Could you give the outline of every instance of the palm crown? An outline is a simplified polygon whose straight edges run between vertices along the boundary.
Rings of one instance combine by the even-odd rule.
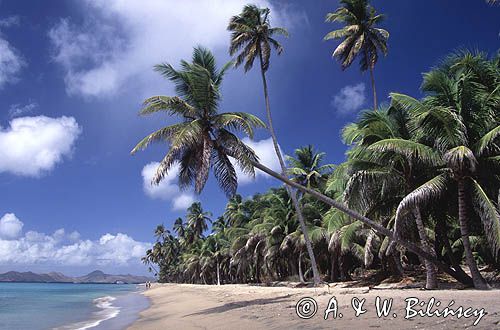
[[[218,113],[220,94],[219,90],[226,70],[231,66],[230,62],[218,71],[213,53],[201,46],[194,49],[192,62],[181,61],[179,71],[169,64],[162,64],[155,66],[155,70],[174,83],[178,96],[154,96],[145,100],[141,115],[146,115],[163,111],[172,116],[177,116],[181,118],[182,122],[162,128],[146,137],[135,146],[132,153],[145,148],[154,142],[167,142],[171,147],[161,162],[153,179],[153,183],[158,184],[175,164],[180,163],[179,183],[182,188],[194,184],[196,193],[201,192],[208,178],[211,168],[221,188],[229,195],[233,195],[237,188],[237,177],[234,166],[228,157],[232,157],[245,173],[254,175],[254,169],[251,163],[258,159],[254,152],[241,141],[234,133],[241,132],[252,138],[255,127],[265,127],[264,122],[249,113],[235,112]]]
[[[345,24],[343,28],[332,31],[324,37],[325,40],[336,39],[342,39],[341,43],[334,51],[333,56],[340,60],[343,69],[349,67],[357,56],[361,54],[360,64],[362,72],[374,67],[378,59],[378,53],[387,54],[387,42],[389,35],[388,31],[374,26],[383,21],[384,17],[382,14],[377,14],[374,8],[368,4],[368,0],[340,0],[342,6],[334,12],[327,14],[326,22],[337,22]]]
[[[270,26],[269,16],[270,10],[267,8],[259,8],[254,5],[246,5],[240,15],[233,16],[229,21],[228,30],[232,32],[231,37],[231,42],[229,51],[231,56],[239,52],[235,61],[235,67],[244,63],[245,71],[251,70],[256,57],[259,56],[261,61],[262,70],[266,72],[269,66],[272,46],[278,54],[282,54],[283,48],[281,45],[274,37],[276,35],[288,36],[288,32],[283,28]]]

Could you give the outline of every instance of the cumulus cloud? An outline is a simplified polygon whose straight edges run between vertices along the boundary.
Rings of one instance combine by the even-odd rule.
[[[32,113],[34,109],[38,108],[38,104],[35,102],[30,102],[26,104],[12,104],[9,109],[9,117],[12,118]]]
[[[336,109],[338,114],[343,115],[351,114],[355,112],[361,108],[365,102],[365,83],[360,83],[356,85],[349,85],[342,88],[339,93],[335,95],[332,101],[332,106]]]
[[[213,49],[227,51],[229,35],[226,29],[229,18],[241,11],[247,0],[225,0],[209,1],[187,0],[180,1],[172,0],[132,1],[110,0],[86,0],[85,17],[83,24],[76,24],[67,18],[62,20],[48,32],[54,49],[53,59],[65,69],[65,82],[68,93],[90,97],[102,97],[114,94],[127,82],[152,86],[152,82],[157,82],[158,76],[152,72],[153,65],[167,61],[174,64],[181,58],[190,57],[193,46],[201,44]],[[292,20],[304,19],[299,15],[280,15],[279,11],[273,10],[273,23],[288,23]],[[254,4],[271,7],[267,0],[255,0]]]
[[[275,152],[272,140],[271,138],[266,139],[257,141],[252,140],[248,138],[245,138],[241,140],[248,146],[253,149],[259,158],[260,163],[273,170],[279,173],[281,170],[280,164]],[[241,171],[241,170],[237,165],[236,168],[238,179],[238,183],[244,185],[253,182],[253,178]],[[256,169],[256,180],[260,177],[270,177],[260,170]]]
[[[196,200],[194,194],[188,191],[182,191],[177,184],[179,170],[179,166],[175,165],[158,185],[151,184],[151,181],[160,163],[158,162],[152,162],[146,165],[145,165],[142,171],[143,185],[143,189],[146,194],[153,199],[170,200],[172,203],[172,208],[175,210],[184,210],[192,204]]]
[[[122,233],[112,234],[108,233],[95,240],[81,239],[78,232],[66,233],[65,229],[58,229],[52,235],[29,230],[24,236],[20,236],[23,223],[13,214],[5,214],[0,221],[0,265],[46,265],[54,267],[59,266],[126,266],[140,263],[140,258],[144,255],[146,250],[151,247],[150,243],[136,241],[131,237]],[[14,235],[3,237],[5,223],[16,223],[6,232]]]
[[[51,170],[66,157],[70,156],[74,145],[75,141],[81,132],[81,129],[73,117],[66,117],[52,118],[44,116],[37,116],[35,117],[22,117],[16,118],[10,121],[9,127],[4,128],[0,126],[0,173],[6,172],[22,176],[27,176],[36,177]]]
[[[13,213],[6,213],[0,220],[0,239],[14,239],[18,237],[22,232],[23,224]]]

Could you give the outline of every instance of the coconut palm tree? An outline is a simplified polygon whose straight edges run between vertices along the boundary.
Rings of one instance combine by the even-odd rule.
[[[230,196],[234,195],[237,187],[237,180],[235,168],[228,157],[233,157],[243,171],[250,175],[254,175],[254,170],[250,160],[257,161],[257,157],[254,152],[243,143],[233,132],[238,130],[253,138],[253,131],[255,127],[265,127],[264,123],[256,117],[250,114],[238,112],[229,112],[221,113],[217,112],[220,99],[220,88],[224,75],[230,64],[226,64],[221,70],[217,69],[214,56],[210,51],[202,47],[195,47],[191,62],[181,61],[181,69],[177,70],[169,64],[162,64],[155,66],[155,70],[174,83],[178,96],[154,96],[145,100],[141,115],[147,115],[159,112],[163,112],[180,117],[182,122],[165,127],[147,136],[132,150],[132,154],[147,147],[154,142],[167,141],[170,145],[170,149],[161,162],[153,179],[153,183],[158,184],[175,164],[180,164],[179,177],[179,183],[182,188],[194,183],[196,193],[200,193],[208,179],[210,169],[212,169],[219,185]]]
[[[246,204],[242,199],[241,195],[237,194],[231,198],[230,198],[226,206],[224,214],[224,218],[226,219],[229,224],[238,226],[243,224],[247,222],[249,217],[248,213],[246,209]]]
[[[179,217],[179,218],[176,219],[173,226],[173,231],[176,232],[179,238],[184,238],[185,234],[185,228],[184,224],[183,219]]]
[[[420,184],[425,176],[425,168],[435,165],[420,154],[403,153],[391,147],[390,143],[395,139],[414,145],[410,138],[409,117],[405,110],[398,108],[394,102],[388,110],[382,109],[377,112],[367,112],[362,113],[358,122],[347,126],[344,131],[344,137],[350,145],[355,143],[349,154],[349,158],[347,162],[351,174],[344,191],[344,198],[348,205],[363,213],[373,216],[378,213],[380,218],[387,213],[392,214],[403,197]],[[435,255],[426,232],[422,215],[419,209],[416,207],[412,215],[415,221],[422,248],[431,254]],[[427,276],[426,289],[437,289],[436,269],[432,263],[425,261]],[[421,152],[431,148],[421,148]]]
[[[288,172],[294,179],[298,183],[309,188],[322,188],[326,182],[328,176],[335,166],[331,164],[321,164],[326,154],[323,152],[316,152],[311,144],[310,145],[294,150],[295,157],[287,156],[288,163],[290,164]]]
[[[283,47],[275,38],[276,35],[288,36],[286,29],[278,27],[271,27],[269,16],[270,12],[270,8],[260,8],[255,5],[246,5],[241,13],[231,18],[227,29],[232,32],[229,52],[231,56],[238,54],[235,61],[235,68],[244,64],[245,73],[252,68],[256,58],[259,57],[261,76],[263,85],[267,119],[269,131],[272,138],[274,148],[281,167],[282,176],[287,176],[287,170],[286,165],[280,150],[278,141],[272,120],[266,74],[270,64],[271,48],[274,48],[278,55],[283,52]],[[287,187],[295,208],[300,224],[305,236],[307,250],[311,261],[313,272],[313,279],[316,286],[321,281],[317,267],[316,262],[305,224],[295,192],[291,189]]]
[[[208,228],[208,224],[212,220],[209,218],[213,215],[209,212],[204,212],[200,202],[195,202],[188,208],[188,212],[187,217],[188,225],[194,234],[197,239],[201,238],[203,234]]]
[[[487,190],[483,187],[481,169],[486,169],[490,161],[499,157],[500,151],[495,143],[496,137],[500,136],[500,125],[494,128],[475,141],[468,138],[465,132],[465,126],[459,116],[448,109],[428,107],[423,103],[407,97],[407,105],[416,108],[420,113],[420,120],[430,122],[429,118],[440,119],[441,123],[434,121],[432,130],[436,133],[441,132],[435,140],[448,145],[448,149],[443,151],[440,156],[442,169],[436,176],[414,190],[403,199],[398,208],[396,218],[400,218],[410,209],[417,207],[425,207],[429,202],[438,200],[445,195],[447,191],[453,187],[458,190],[458,218],[466,262],[471,273],[475,288],[486,288],[487,286],[479,271],[475,260],[473,256],[469,237],[471,212],[468,205],[474,205],[475,212],[479,215],[483,223],[485,232],[494,256],[498,256],[500,245],[500,218],[494,204],[494,199],[488,195]],[[447,131],[461,136],[457,142],[448,144],[456,137],[446,136],[446,128],[453,128]],[[399,148],[403,148],[401,141],[394,140],[392,143]],[[493,175],[488,177],[488,180],[499,180]],[[431,128],[424,130],[429,134]],[[442,124],[439,128],[437,124]]]
[[[326,22],[337,22],[345,25],[343,28],[329,32],[324,38],[324,40],[337,39],[343,39],[332,55],[341,62],[341,66],[343,70],[350,66],[356,57],[360,56],[360,67],[362,72],[369,70],[370,74],[373,94],[374,110],[378,109],[376,89],[375,85],[374,70],[376,64],[380,53],[387,56],[387,41],[389,37],[389,32],[376,26],[384,20],[384,15],[378,14],[374,8],[370,5],[368,0],[340,0],[341,6],[335,12],[327,14],[326,18]]]
[[[496,62],[487,60],[483,54],[475,54],[468,52],[460,52],[451,56],[438,68],[424,75],[423,89],[428,95],[422,102],[404,95],[397,95],[398,103],[412,112],[413,120],[412,126],[418,128],[413,133],[424,144],[415,144],[411,146],[400,140],[380,141],[385,147],[407,153],[419,152],[420,158],[425,157],[426,144],[434,148],[440,170],[434,173],[434,177],[406,196],[397,208],[396,219],[400,218],[411,209],[434,202],[451,190],[458,192],[458,217],[466,263],[471,272],[475,288],[486,288],[487,286],[479,271],[472,252],[470,237],[471,218],[475,215],[479,216],[483,225],[485,234],[494,258],[498,257],[500,250],[500,218],[494,202],[497,197],[500,180],[498,173],[500,153],[499,139],[500,133],[500,123],[498,116],[500,101],[500,73]],[[469,207],[474,205],[474,211]]]

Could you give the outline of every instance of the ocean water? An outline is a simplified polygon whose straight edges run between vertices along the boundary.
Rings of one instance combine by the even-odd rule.
[[[0,283],[0,329],[18,330],[59,329],[100,329],[117,330],[125,328],[137,318],[139,312],[148,306],[148,299],[139,293],[139,287],[135,285],[102,284],[42,283]]]

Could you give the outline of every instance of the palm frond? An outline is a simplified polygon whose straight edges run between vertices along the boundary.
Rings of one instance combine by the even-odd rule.
[[[477,141],[473,148],[476,155],[479,156],[483,155],[483,154],[500,135],[500,125],[499,125],[487,133]]]
[[[476,180],[472,179],[475,210],[480,215],[484,228],[485,235],[489,244],[490,248],[495,259],[498,259],[500,252],[500,215],[494,203],[487,195],[482,187]]]

